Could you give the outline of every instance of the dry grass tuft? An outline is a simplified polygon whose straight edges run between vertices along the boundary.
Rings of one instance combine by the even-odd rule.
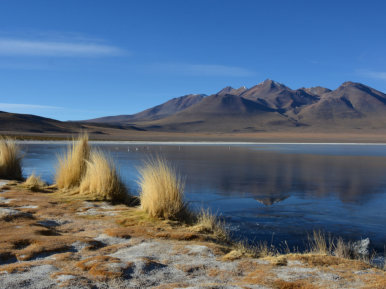
[[[1,137],[0,140],[0,178],[8,179],[21,180],[22,178],[22,170],[21,163],[22,157],[20,152],[20,148],[13,139]]]
[[[346,242],[341,238],[333,238],[330,236],[326,236],[323,232],[319,231],[314,231],[312,237],[309,236],[308,245],[308,252],[312,254],[316,254],[332,256],[345,259],[359,260],[363,262],[371,264],[372,260],[372,255],[368,256],[362,255],[355,249],[354,243],[350,242]]]
[[[278,252],[276,248],[272,245],[269,246],[267,242],[263,241],[260,242],[256,244],[251,245],[245,241],[240,241],[235,244],[235,250],[236,250],[247,256],[255,257],[259,258],[270,257],[278,255]]]
[[[333,241],[330,236],[328,239],[323,232],[314,230],[312,236],[308,236],[308,243],[309,251],[310,253],[319,254],[323,254],[327,255],[331,253],[332,251],[333,245]]]
[[[47,184],[43,181],[41,180],[40,176],[36,176],[33,172],[33,174],[31,174],[23,184],[23,186],[31,190],[32,191],[40,191],[44,189],[44,188]]]
[[[184,195],[184,183],[174,169],[164,160],[160,158],[150,160],[139,170],[140,176],[139,184],[141,188],[140,196],[141,208],[145,211],[153,218],[172,219],[184,221],[188,220],[189,213],[186,204],[183,199]]]
[[[214,234],[217,240],[221,241],[225,241],[229,240],[229,234],[225,226],[225,223],[222,221],[214,214],[208,209],[207,210],[203,209],[201,209],[200,213],[196,216],[197,220],[196,223],[193,229],[204,233],[210,233]]]
[[[356,257],[352,248],[352,243],[350,242],[346,243],[342,238],[338,238],[335,244],[334,243],[333,255],[335,255],[337,257],[348,259],[353,259]]]
[[[69,146],[65,154],[58,158],[58,166],[56,171],[55,180],[58,188],[63,189],[67,189],[79,186],[82,178],[86,172],[87,162],[90,156],[90,147],[88,141],[88,134],[83,134],[78,137],[77,141],[73,140],[72,145]]]
[[[111,158],[106,157],[102,152],[98,151],[91,152],[90,159],[87,163],[87,167],[86,172],[80,184],[79,191],[81,195],[86,195],[95,200],[102,200],[114,202],[128,202],[129,196],[126,188],[120,178],[116,168]]]
[[[122,264],[122,266],[113,266],[120,264],[120,259],[114,257],[104,256],[96,256],[92,257],[82,260],[75,265],[83,271],[87,271],[90,275],[94,276],[101,280],[109,280],[113,278],[118,278],[123,276],[124,271],[133,266],[133,263]]]

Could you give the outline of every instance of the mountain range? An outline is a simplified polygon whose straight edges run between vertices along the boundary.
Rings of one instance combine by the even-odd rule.
[[[172,99],[166,102],[136,114],[129,115],[110,116],[84,121],[90,123],[117,125],[132,125],[145,130],[155,131],[200,132],[217,132],[221,133],[275,131],[292,130],[310,130],[327,131],[334,130],[341,131],[352,130],[381,129],[386,128],[386,95],[383,93],[363,84],[351,82],[345,82],[335,90],[322,87],[301,88],[294,90],[273,80],[268,79],[250,88],[242,87],[236,89],[228,86],[216,93],[208,96],[202,94],[196,95],[192,94]]]
[[[191,94],[175,98],[164,103],[135,114],[127,115],[108,116],[89,120],[64,122],[38,116],[12,113],[0,111],[0,134],[51,135],[59,135],[72,134],[82,131],[87,131],[98,138],[135,139],[151,139],[158,135],[163,139],[170,139],[165,135],[172,133],[179,134],[178,139],[187,138],[189,133],[193,140],[199,134],[216,135],[248,134],[253,136],[260,135],[264,132],[291,135],[307,133],[311,134],[320,133],[349,133],[355,135],[365,133],[378,137],[380,132],[386,132],[386,94],[360,83],[345,82],[334,90],[322,87],[292,89],[283,84],[268,79],[250,88],[242,87],[238,88],[226,87],[213,95]]]

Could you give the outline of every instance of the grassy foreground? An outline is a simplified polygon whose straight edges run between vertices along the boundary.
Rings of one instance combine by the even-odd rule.
[[[0,236],[0,283],[16,289],[24,284],[27,277],[30,283],[44,287],[80,288],[182,288],[196,286],[200,288],[255,288],[260,285],[264,288],[386,288],[386,272],[373,267],[362,260],[354,260],[331,255],[328,251],[319,250],[325,248],[319,234],[312,240],[319,244],[311,252],[279,254],[265,246],[252,249],[245,246],[222,240],[215,232],[207,229],[217,220],[209,213],[204,221],[210,223],[203,227],[174,220],[153,218],[138,206],[114,205],[104,202],[87,202],[83,195],[67,195],[52,186],[46,186],[36,191],[32,192],[19,182],[13,182],[0,189],[1,193],[0,208],[0,225],[2,229]]]

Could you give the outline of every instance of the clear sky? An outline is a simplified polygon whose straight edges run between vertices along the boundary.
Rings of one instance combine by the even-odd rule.
[[[0,110],[23,113],[30,113],[65,120],[87,119],[100,116],[135,113],[175,97],[191,93],[212,94],[229,85],[235,87],[245,86],[250,87],[268,78],[281,82],[292,88],[315,86],[319,85],[334,89],[347,80],[362,82],[386,93],[386,1],[305,0],[267,1],[182,0],[168,1],[91,0],[41,1],[0,0]]]

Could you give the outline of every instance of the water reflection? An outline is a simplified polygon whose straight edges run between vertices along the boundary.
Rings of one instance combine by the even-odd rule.
[[[285,154],[274,152],[255,151],[244,147],[232,147],[230,151],[228,147],[184,147],[182,151],[177,151],[172,148],[166,148],[162,151],[168,159],[172,159],[178,166],[182,174],[186,176],[187,186],[190,191],[196,192],[212,190],[220,194],[231,195],[245,193],[268,205],[276,203],[287,198],[293,193],[301,193],[305,198],[312,197],[324,198],[330,196],[337,196],[342,202],[352,202],[360,204],[369,200],[373,194],[384,192],[386,185],[386,157],[344,156],[297,154]]]
[[[193,206],[211,207],[215,211],[224,216],[235,232],[251,239],[271,241],[273,234],[276,240],[287,240],[290,245],[297,246],[307,237],[307,233],[315,229],[322,229],[354,240],[370,237],[375,247],[382,249],[386,241],[386,229],[384,225],[386,221],[386,146],[378,146],[374,151],[358,146],[348,148],[345,155],[345,146],[325,147],[301,146],[266,146],[246,145],[242,146],[216,145],[197,145],[193,146],[108,144],[96,145],[111,154],[120,168],[123,179],[133,193],[139,193],[136,181],[138,177],[137,169],[148,157],[162,155],[179,169],[181,174],[186,177],[186,196]],[[23,145],[26,155],[23,162],[25,175],[34,171],[48,181],[52,183],[57,154],[65,148],[64,144],[46,144],[32,145]]]

